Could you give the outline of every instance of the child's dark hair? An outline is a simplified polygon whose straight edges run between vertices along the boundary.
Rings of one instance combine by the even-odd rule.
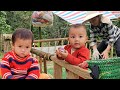
[[[24,28],[19,28],[17,29],[16,29],[12,36],[12,43],[14,44],[17,38],[23,39],[26,40],[31,39],[32,41],[31,45],[33,43],[34,37],[32,31],[28,29]]]
[[[74,24],[70,25],[70,28],[74,27],[72,28],[77,28],[83,26],[85,28],[87,27],[83,24]]]
[[[69,32],[71,28],[75,28],[84,27],[86,30],[86,26],[83,24],[72,24],[71,26],[70,24]]]

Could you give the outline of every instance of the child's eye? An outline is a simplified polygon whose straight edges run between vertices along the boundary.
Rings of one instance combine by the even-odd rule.
[[[79,36],[81,38],[84,36]]]
[[[71,36],[71,38],[75,38],[75,36]]]
[[[20,47],[22,46],[17,46]]]
[[[30,48],[28,46],[25,48]]]

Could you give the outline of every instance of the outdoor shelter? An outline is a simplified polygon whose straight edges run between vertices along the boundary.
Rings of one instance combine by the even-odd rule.
[[[45,17],[46,18],[51,21],[52,21],[53,21],[53,17],[52,13],[60,17],[64,20],[70,23],[70,24],[83,23],[83,19],[85,18],[87,11],[50,11],[48,12],[52,12],[51,15],[52,16],[51,20],[49,18],[51,17],[49,15],[45,16]],[[34,21],[37,20],[33,18],[36,18],[41,20],[41,18],[44,18],[43,16],[43,12],[45,12],[46,14],[47,11],[34,11],[31,17],[31,18],[35,20],[33,21],[32,22],[31,29],[32,31],[33,27],[38,27],[39,31],[38,29],[39,39],[42,39],[41,34],[41,27],[49,26],[49,24],[47,25],[46,23],[46,25],[42,23],[41,22],[40,20],[40,24],[36,25],[35,26]],[[120,11],[97,11],[104,14],[102,15],[108,17],[111,19],[116,19],[120,17]],[[42,12],[42,14],[38,14],[37,16],[37,12],[39,13]],[[39,23],[38,21],[37,23]]]
[[[60,17],[64,20],[70,23],[70,24],[83,23],[83,19],[85,18],[87,11],[52,11],[53,13]],[[116,12],[118,11],[100,11],[98,12],[103,13],[103,16],[109,17],[111,19],[118,19],[116,18],[120,17],[120,11]]]

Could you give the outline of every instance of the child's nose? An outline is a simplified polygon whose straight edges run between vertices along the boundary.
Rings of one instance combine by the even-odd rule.
[[[77,38],[76,36],[75,40],[79,40],[78,36]]]
[[[23,53],[25,50],[23,47],[22,49]]]

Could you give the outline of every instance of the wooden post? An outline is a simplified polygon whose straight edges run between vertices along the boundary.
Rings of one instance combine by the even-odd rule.
[[[40,41],[42,39],[41,32],[41,28],[40,26],[38,31],[39,37]],[[41,42],[39,42],[39,46],[41,47]]]
[[[42,69],[42,64],[43,58],[39,57],[40,69],[41,72],[43,72]]]
[[[92,77],[90,75],[91,71],[87,70],[84,69],[74,65],[72,65],[67,62],[63,60],[59,60],[55,55],[50,57],[51,59],[54,63],[54,78],[57,79],[61,79],[62,75],[62,67],[63,67],[71,72],[68,72],[68,74],[67,78],[78,78],[78,76],[79,76],[85,79],[92,79]]]
[[[54,61],[54,78],[57,79],[62,79],[62,67],[56,63]]]
[[[54,52],[57,48],[56,47],[57,42],[55,40],[55,47]]]
[[[8,39],[4,39],[4,53],[5,53],[11,50],[11,45],[10,41],[12,40]]]
[[[47,59],[43,58],[44,68],[44,73],[47,73],[47,69],[46,60]]]
[[[48,51],[50,54],[50,49],[49,51],[50,47],[49,49],[50,45],[50,42],[48,42]]]
[[[39,63],[40,72],[42,73],[42,58],[41,57],[36,55],[36,57]]]
[[[63,39],[61,42],[62,47],[64,44]]]
[[[48,58],[50,55],[50,53],[46,53],[36,49],[32,48],[31,51],[31,53],[33,53],[40,56],[40,54],[43,59],[44,67],[44,72],[47,73],[47,69],[46,60],[48,60]]]
[[[113,47],[112,45],[110,52],[110,58],[113,58]]]

